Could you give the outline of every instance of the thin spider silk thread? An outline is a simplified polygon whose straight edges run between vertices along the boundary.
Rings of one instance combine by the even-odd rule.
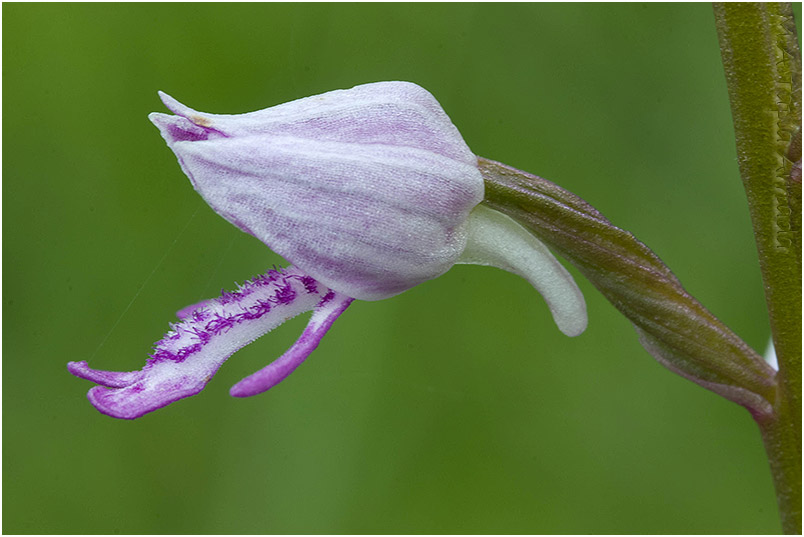
[[[229,254],[237,237],[237,234],[232,233],[229,242],[220,257],[216,267],[212,272],[209,279],[204,286],[202,295],[198,301],[207,299],[221,289],[213,290],[212,283],[219,272],[224,260]]]
[[[153,276],[162,265],[168,256],[173,250],[201,209],[203,205],[199,203],[195,211],[190,217],[185,225],[173,240],[153,269],[138,288],[133,297],[116,320],[93,353],[87,360],[89,363],[100,351],[114,332],[126,314],[150,281]]]

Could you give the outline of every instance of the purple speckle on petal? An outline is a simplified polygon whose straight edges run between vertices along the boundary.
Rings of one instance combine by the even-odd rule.
[[[256,304],[253,309],[256,316],[259,317],[270,312],[272,305],[269,301],[265,300],[258,300]]]
[[[334,298],[335,294],[334,290],[329,290],[327,293],[321,300],[318,304],[318,308],[326,304]]]
[[[216,313],[213,319],[206,325],[206,329],[217,335],[218,334],[225,330],[228,331],[236,322],[235,318],[232,316],[218,314]]]
[[[195,310],[192,315],[192,317],[193,321],[197,322],[201,322],[207,320],[209,317],[209,312],[202,308],[202,309]]]
[[[254,286],[261,287],[270,283],[271,281],[269,277],[267,275],[263,274],[263,275],[256,276],[252,278],[251,282]]]
[[[306,291],[311,294],[314,294],[318,292],[317,283],[315,279],[309,276],[302,276],[301,279],[302,283],[304,286]]]
[[[296,296],[296,293],[290,285],[286,284],[285,286],[278,288],[274,296],[275,303],[282,304],[287,304],[292,303]]]
[[[209,139],[209,131],[194,124],[188,121],[187,124],[171,124],[166,127],[170,136],[177,142],[186,141],[201,141]]]
[[[193,333],[193,337],[198,339],[202,345],[208,343],[211,338],[211,334],[197,327],[193,327],[189,330]]]
[[[177,362],[182,362],[189,356],[201,350],[203,346],[200,342],[181,349],[176,353],[175,360]]]
[[[154,353],[149,355],[151,357],[146,361],[150,362],[171,361],[176,361],[176,356],[171,352],[165,349],[161,348],[157,348]]]
[[[220,298],[217,300],[222,304],[227,304],[239,301],[239,292],[228,292],[222,289]]]

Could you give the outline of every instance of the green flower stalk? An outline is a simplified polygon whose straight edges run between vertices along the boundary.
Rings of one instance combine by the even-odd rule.
[[[490,160],[480,159],[480,168],[486,182],[486,204],[510,216],[575,265],[636,328],[641,344],[665,367],[745,407],[754,415],[760,417],[770,415],[775,386],[774,371],[761,357],[684,290],[679,281],[654,253],[630,233],[617,227],[584,200],[544,179]]]
[[[779,364],[778,389],[772,402],[773,412],[758,421],[773,474],[784,529],[786,533],[801,534],[801,411],[801,336],[801,59],[791,5],[781,3],[717,4],[714,10],[735,130],[739,167],[746,193],[756,241],[774,344]]]

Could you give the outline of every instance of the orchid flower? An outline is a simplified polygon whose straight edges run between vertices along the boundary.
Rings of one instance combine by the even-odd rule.
[[[102,413],[129,420],[201,391],[223,362],[237,350],[296,315],[312,310],[309,323],[296,343],[277,360],[236,384],[229,393],[239,398],[264,392],[281,381],[305,360],[331,326],[355,299],[372,301],[389,298],[446,272],[456,263],[492,265],[517,274],[529,281],[544,297],[560,330],[571,337],[582,333],[587,324],[585,301],[570,275],[543,244],[512,219],[481,204],[485,187],[475,157],[435,98],[423,88],[408,82],[380,82],[322,94],[242,115],[216,115],[195,111],[161,92],[162,101],[174,115],[155,113],[149,115],[195,188],[216,212],[281,255],[293,265],[257,276],[234,291],[178,311],[179,322],[159,341],[141,371],[114,372],[91,369],[85,361],[68,363],[70,373],[99,384],[88,392],[89,401]]]

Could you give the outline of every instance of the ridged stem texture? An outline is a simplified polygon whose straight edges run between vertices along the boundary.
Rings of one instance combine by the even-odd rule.
[[[801,340],[801,59],[791,5],[786,3],[715,3],[714,12],[734,124],[740,174],[745,188],[757,246],[771,328],[779,366],[777,378],[778,389],[772,402],[773,412],[756,418],[761,430],[773,474],[784,531],[791,534],[802,534],[801,458]]]

